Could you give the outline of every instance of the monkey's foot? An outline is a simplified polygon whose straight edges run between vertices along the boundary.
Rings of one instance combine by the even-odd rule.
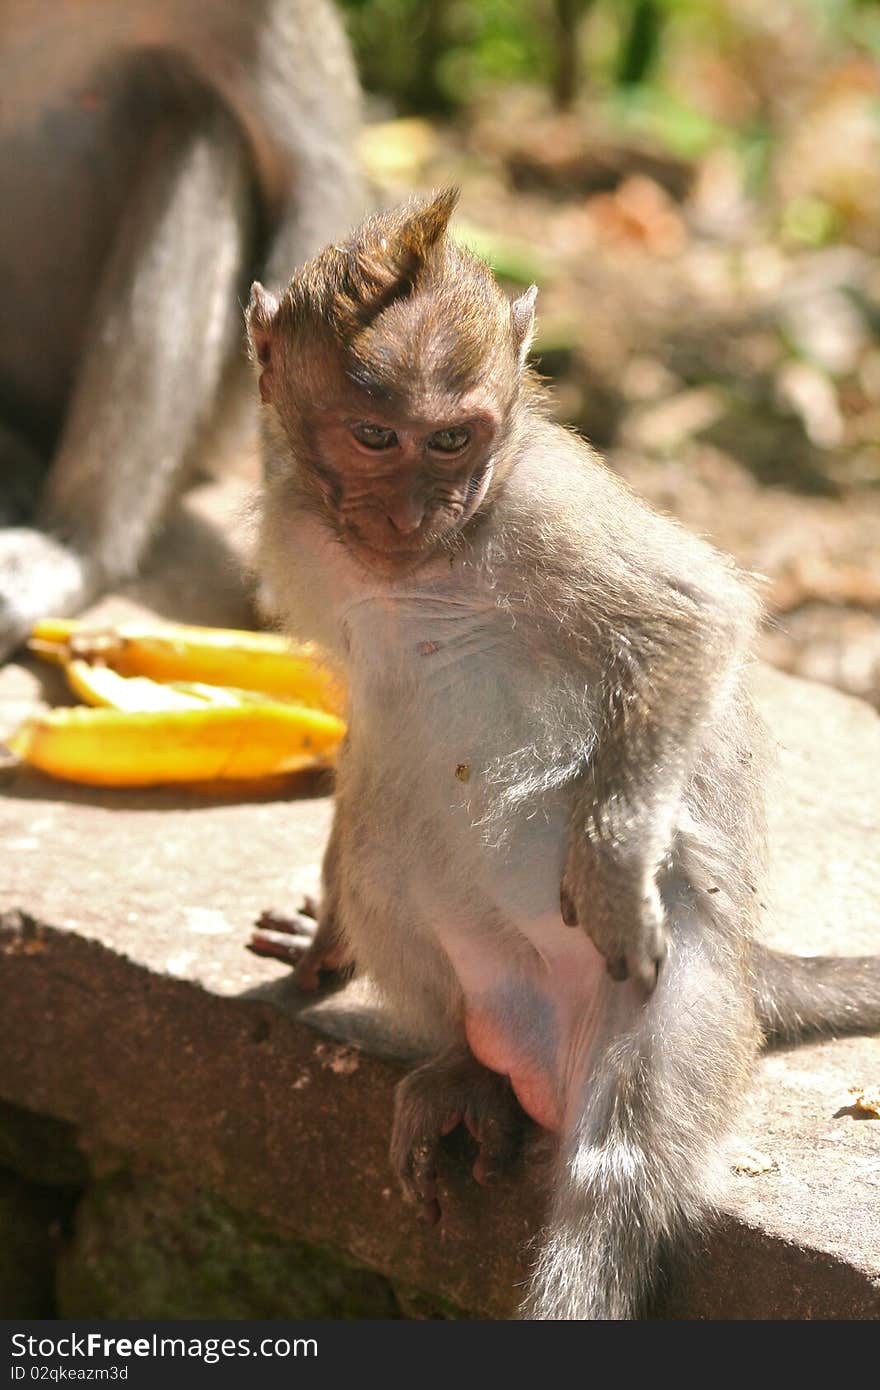
[[[99,590],[98,568],[54,538],[30,527],[10,527],[0,530],[0,660],[4,659],[27,637],[36,620],[48,615],[61,617],[81,609]]]
[[[255,954],[276,958],[294,967],[297,987],[305,992],[312,992],[320,986],[320,973],[339,971],[350,965],[351,961],[331,916],[322,917],[314,899],[306,895],[300,911],[286,916],[265,910],[260,916],[247,947]]]
[[[392,1164],[408,1200],[418,1205],[420,1217],[428,1224],[435,1224],[442,1215],[437,1197],[437,1168],[442,1138],[463,1122],[480,1147],[472,1170],[474,1178],[484,1186],[492,1182],[516,1156],[521,1140],[525,1119],[507,1077],[491,1071],[457,1048],[425,1064],[408,1075],[397,1087],[391,1149]]]

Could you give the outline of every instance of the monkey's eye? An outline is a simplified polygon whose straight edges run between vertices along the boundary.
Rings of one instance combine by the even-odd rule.
[[[377,424],[368,422],[361,422],[352,427],[351,432],[357,440],[367,448],[375,450],[384,450],[394,447],[398,441],[395,431]]]
[[[452,427],[437,431],[427,439],[427,448],[432,451],[447,454],[457,453],[464,449],[470,439],[470,431],[463,427]]]

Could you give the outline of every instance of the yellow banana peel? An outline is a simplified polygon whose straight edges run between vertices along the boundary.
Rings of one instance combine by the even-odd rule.
[[[65,674],[72,691],[88,705],[137,712],[192,709],[203,710],[208,707],[234,708],[246,704],[260,707],[272,702],[259,692],[222,687],[191,681],[161,683],[144,676],[124,677],[109,667],[91,664],[81,659],[73,659],[65,664]]]
[[[73,693],[88,705],[137,712],[154,712],[185,709],[205,709],[206,701],[171,684],[164,685],[145,677],[123,677],[109,667],[90,664],[78,658],[69,661],[65,667],[65,675]]]
[[[104,629],[74,620],[46,619],[36,625],[29,645],[43,657],[63,665],[72,692],[88,706],[52,710],[25,721],[8,742],[15,756],[55,777],[96,786],[150,786],[171,783],[225,784],[256,781],[331,764],[344,732],[344,690],[310,645],[295,646],[273,634],[166,624],[128,623]]]
[[[29,718],[12,736],[8,745],[16,756],[54,777],[95,786],[139,787],[172,783],[250,780],[329,765],[346,729],[344,723],[332,714],[291,704],[267,703],[225,707],[209,706],[198,709],[139,710],[77,707],[57,709]]]
[[[346,696],[340,680],[323,664],[320,650],[310,643],[296,644],[277,634],[173,624],[155,624],[133,621],[102,629],[85,621],[47,618],[35,625],[28,646],[44,658],[64,665],[76,659],[105,665],[124,677],[146,677],[162,683],[182,682],[246,690],[324,710],[343,717]]]

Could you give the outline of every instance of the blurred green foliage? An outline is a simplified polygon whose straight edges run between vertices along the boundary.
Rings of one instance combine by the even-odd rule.
[[[607,107],[614,122],[645,130],[682,155],[697,155],[727,133],[759,143],[771,96],[758,90],[756,102],[720,111],[711,91],[702,94],[681,74],[696,65],[742,59],[749,43],[761,47],[754,22],[758,0],[341,0],[366,90],[387,99],[396,113],[454,113],[477,102],[487,89],[516,82],[544,86],[562,107],[581,93]],[[780,22],[809,30],[830,57],[845,52],[880,57],[880,5],[877,0],[783,0],[781,8],[771,5]]]
[[[446,0],[342,0],[363,81],[367,90],[388,97],[400,111],[423,112],[448,111],[471,102],[486,83],[524,80],[549,83],[553,69],[553,46],[546,33],[552,6],[544,0]]]

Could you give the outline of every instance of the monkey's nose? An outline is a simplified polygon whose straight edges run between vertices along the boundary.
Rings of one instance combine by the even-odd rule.
[[[422,503],[413,498],[405,498],[386,506],[386,514],[393,528],[400,533],[410,533],[418,529],[422,522],[425,509]]]

